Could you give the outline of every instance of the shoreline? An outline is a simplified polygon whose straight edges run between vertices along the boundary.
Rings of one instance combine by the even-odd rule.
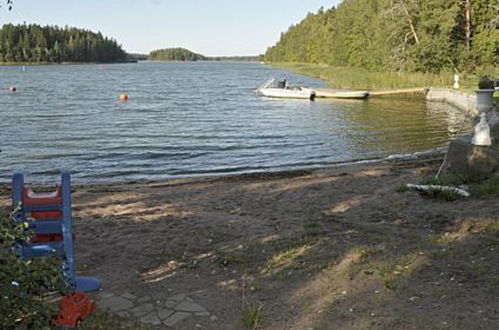
[[[138,63],[138,60],[126,60],[124,61],[101,62],[0,62],[0,67],[4,67],[25,66],[56,66],[63,65],[61,66],[74,65],[90,65],[113,64],[119,64]]]
[[[75,257],[78,274],[100,278],[104,292],[93,296],[100,312],[109,307],[131,324],[136,321],[152,324],[151,329],[165,329],[161,319],[139,311],[170,314],[150,302],[168,302],[180,296],[203,313],[179,311],[184,317],[174,326],[184,329],[194,329],[198,323],[205,329],[242,329],[243,300],[262,304],[261,328],[274,330],[329,329],[331,324],[340,329],[352,329],[371,324],[380,329],[420,329],[429,324],[449,324],[444,329],[492,328],[498,321],[496,303],[499,259],[496,252],[499,223],[496,207],[499,196],[475,197],[449,202],[424,198],[416,192],[397,190],[402,184],[419,182],[434,175],[441,163],[441,154],[411,159],[394,159],[381,162],[335,166],[309,171],[153,182],[102,184],[74,187],[72,195],[75,239]],[[10,204],[9,188],[0,189],[0,208],[6,210]],[[121,310],[114,302],[125,302]]]
[[[377,158],[361,158],[349,160],[333,162],[322,166],[291,169],[280,169],[238,173],[225,173],[201,174],[189,175],[150,180],[146,179],[140,180],[116,181],[111,180],[94,182],[79,183],[74,186],[79,187],[85,187],[107,185],[126,185],[164,183],[168,182],[183,183],[204,182],[224,180],[234,180],[250,178],[261,178],[266,177],[273,178],[293,176],[297,176],[308,173],[307,174],[317,171],[325,171],[343,167],[362,165],[375,164],[387,162],[409,162],[421,160],[422,161],[429,159],[439,159],[443,160],[448,146],[443,146],[422,151],[404,154],[395,154]],[[10,181],[0,182],[0,187],[9,187]],[[54,177],[55,181],[58,178]]]
[[[242,173],[212,174],[174,177],[156,180],[146,180],[114,181],[79,184],[76,186],[83,187],[106,185],[110,184],[113,185],[141,185],[165,183],[180,184],[186,184],[206,182],[247,180],[256,179],[294,177],[322,171],[330,171],[345,167],[346,168],[354,166],[371,165],[386,163],[408,163],[432,160],[444,160],[447,147],[441,147],[423,151],[408,154],[395,154],[380,158],[353,159],[353,160],[335,162],[324,166],[293,169],[269,170]]]

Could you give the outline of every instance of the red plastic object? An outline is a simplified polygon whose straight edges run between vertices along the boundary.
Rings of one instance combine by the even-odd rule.
[[[35,234],[30,240],[30,242],[34,243],[53,242],[58,242],[63,240],[63,238],[62,234]]]
[[[27,205],[45,205],[43,204],[56,205],[61,204],[62,192],[61,186],[58,184],[53,192],[43,193],[34,193],[28,186],[24,186],[23,191],[23,203]],[[34,211],[30,212],[30,216],[37,221],[42,221],[45,219],[62,219],[62,212],[58,210],[54,210],[52,211]],[[56,242],[64,240],[62,234],[58,233],[48,233],[46,234],[36,234],[31,238],[30,242],[35,243]]]
[[[36,193],[32,191],[29,187],[25,186],[23,190],[23,194],[22,198],[23,200],[23,204],[28,205],[33,205],[56,204],[61,204],[62,196],[62,190],[60,185],[57,185],[55,191],[48,193]]]
[[[58,316],[54,320],[55,325],[62,327],[76,328],[78,322],[87,316],[97,308],[95,302],[91,301],[87,293],[80,292],[75,292],[65,295],[60,303],[60,310]]]
[[[32,211],[31,213],[31,217],[38,220],[49,219],[58,219],[62,218],[62,213],[59,211]]]
[[[62,234],[56,234],[58,233],[54,234],[35,234],[30,240],[31,243],[36,243],[55,242],[59,242],[63,240],[64,239]],[[73,241],[75,241],[76,237],[74,233],[72,235]]]

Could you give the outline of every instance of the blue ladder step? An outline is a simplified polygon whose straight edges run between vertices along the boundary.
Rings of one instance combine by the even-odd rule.
[[[36,234],[61,234],[62,232],[62,221],[60,220],[52,220],[44,219],[42,220],[38,220],[30,222],[30,227],[33,228]]]
[[[60,211],[62,208],[61,204],[48,204],[36,205],[24,204],[23,207],[23,211],[27,212],[38,211]]]
[[[101,283],[98,279],[90,277],[86,277],[76,276],[76,286],[75,290],[77,291],[88,292],[92,292],[99,291],[101,287]]]
[[[52,242],[50,243],[28,243],[22,247],[22,255],[24,258],[41,257],[49,257],[59,255],[64,255],[64,246],[63,242]]]

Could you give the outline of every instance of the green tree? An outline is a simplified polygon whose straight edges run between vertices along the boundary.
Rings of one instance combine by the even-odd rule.
[[[153,60],[162,61],[191,61],[204,60],[208,59],[204,56],[183,48],[168,48],[166,49],[160,49],[152,51],[149,55],[149,59],[155,61]]]
[[[65,61],[76,62],[100,62],[104,61],[111,62],[125,60],[126,54],[118,43],[113,39],[105,37],[100,33],[96,33],[86,30],[66,27],[62,28],[55,26],[40,26],[35,24],[27,25],[18,25],[6,24],[0,30],[0,62],[9,62],[13,61],[22,62],[57,62]]]
[[[499,2],[495,0],[344,0],[338,6],[326,10],[322,8],[315,14],[308,14],[306,18],[283,33],[277,44],[269,48],[265,55],[265,61],[277,61],[323,63],[337,66],[358,67],[371,70],[438,72],[442,71],[461,70],[471,71],[480,66],[499,66],[498,54]]]

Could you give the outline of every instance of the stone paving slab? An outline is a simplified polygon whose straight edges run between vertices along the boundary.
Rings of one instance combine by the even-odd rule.
[[[190,313],[182,312],[177,312],[174,314],[166,320],[164,322],[165,325],[169,326],[173,326],[191,315]]]
[[[131,301],[121,297],[117,296],[112,296],[100,301],[99,302],[99,306],[110,311],[111,313],[115,312],[127,310],[133,307],[134,303]]]
[[[185,301],[183,301],[174,307],[175,310],[179,311],[192,312],[192,313],[199,312],[205,312],[206,310],[205,308],[200,305],[196,303]]]
[[[166,319],[172,315],[173,313],[174,315],[174,311],[169,309],[160,309],[156,311],[158,316],[162,321]]]
[[[162,323],[162,322],[155,311],[153,311],[140,318],[139,319],[140,322],[153,325],[161,325]]]
[[[135,317],[139,322],[155,326],[163,325],[172,327],[184,320],[193,317],[210,317],[210,321],[217,317],[212,314],[208,310],[186,294],[182,293],[178,294],[159,300],[153,302],[152,297],[148,296],[138,296],[131,292],[127,292],[119,295],[109,292],[101,292],[95,296],[98,308],[105,309],[117,315],[124,317]]]
[[[134,300],[138,298],[137,296],[131,293],[128,292],[123,294],[120,296],[126,299],[133,300]]]
[[[141,304],[130,310],[131,313],[136,316],[140,316],[150,312],[155,311],[155,307],[154,305],[150,303],[145,303],[147,304]]]

